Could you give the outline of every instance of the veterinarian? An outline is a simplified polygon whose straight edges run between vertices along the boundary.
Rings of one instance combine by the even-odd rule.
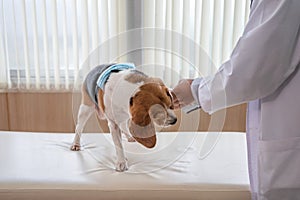
[[[220,109],[243,103],[248,102],[247,121],[247,134],[249,169],[252,199],[265,200],[293,200],[300,199],[300,71],[300,0],[253,0],[249,20],[242,35],[233,51],[229,60],[220,66],[216,74],[208,77],[199,78],[192,80],[182,80],[174,89],[177,99],[175,103],[177,108],[181,108],[195,100],[204,111],[211,114]],[[225,93],[225,101],[221,96]]]

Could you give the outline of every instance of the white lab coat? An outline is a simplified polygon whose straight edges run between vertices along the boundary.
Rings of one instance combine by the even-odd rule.
[[[248,107],[247,133],[250,180],[253,199],[266,200],[300,199],[300,71],[300,0],[253,0],[249,21],[229,60],[220,67],[217,73],[212,76],[193,80],[192,91],[204,111],[212,113],[220,109],[245,102],[249,102]]]

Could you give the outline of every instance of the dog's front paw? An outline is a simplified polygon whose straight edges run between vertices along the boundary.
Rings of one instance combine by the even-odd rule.
[[[126,159],[122,161],[118,161],[116,165],[116,171],[120,172],[124,172],[124,171],[128,170],[128,166],[127,159]]]
[[[75,151],[80,151],[81,150],[81,146],[78,144],[73,144],[70,148],[70,150]]]

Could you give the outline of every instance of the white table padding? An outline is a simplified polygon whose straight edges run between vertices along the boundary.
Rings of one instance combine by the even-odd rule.
[[[78,152],[73,152],[69,150],[74,134],[11,132],[0,132],[0,200],[13,199],[31,200],[36,199],[73,199],[171,199],[250,199],[249,185],[247,165],[246,142],[245,133],[221,133],[217,143],[209,155],[203,159],[199,159],[200,148],[207,133],[182,132],[178,133],[159,133],[156,148],[149,150],[136,143],[129,143],[124,139],[124,145],[129,165],[129,170],[122,173],[114,171],[115,158],[115,151],[110,134],[83,134],[82,138],[83,150]]]

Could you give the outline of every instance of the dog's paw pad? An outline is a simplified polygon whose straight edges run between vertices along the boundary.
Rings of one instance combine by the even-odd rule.
[[[80,151],[81,150],[81,146],[77,144],[73,144],[70,148],[70,150],[75,151]]]
[[[120,172],[124,172],[124,171],[128,170],[128,165],[126,159],[125,161],[121,161],[117,162],[116,167],[116,171]]]

